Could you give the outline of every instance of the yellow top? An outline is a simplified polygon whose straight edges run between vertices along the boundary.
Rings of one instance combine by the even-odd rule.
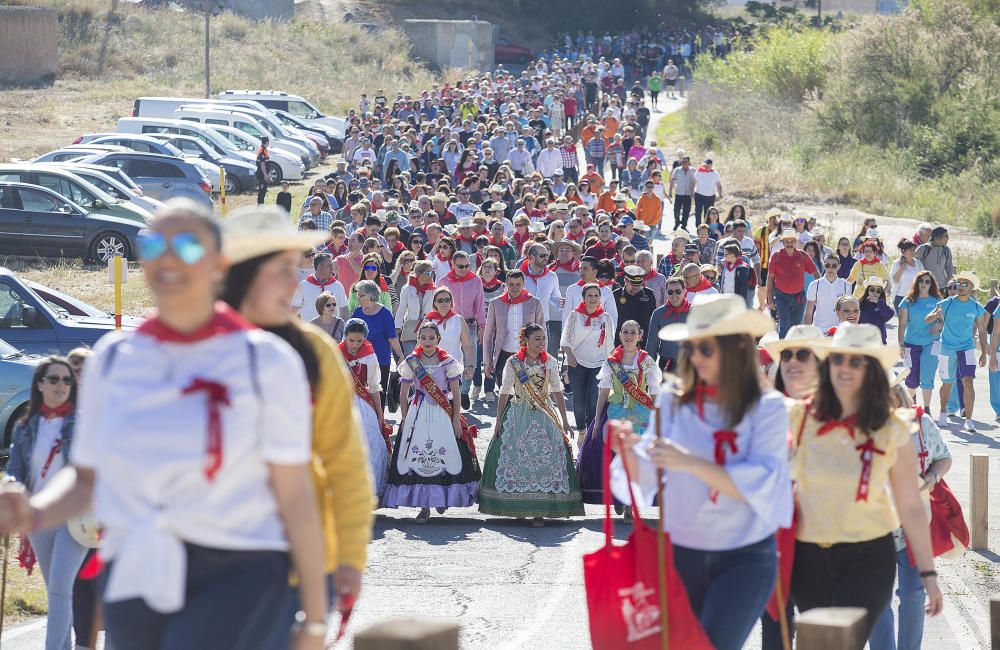
[[[797,540],[817,544],[852,543],[872,540],[884,536],[899,527],[899,521],[891,497],[889,473],[897,458],[897,448],[910,442],[909,425],[893,413],[881,428],[871,433],[876,448],[884,453],[872,453],[872,458],[867,500],[857,500],[862,470],[862,452],[857,446],[866,443],[868,436],[857,428],[853,439],[844,426],[838,426],[819,437],[817,433],[822,424],[810,412],[802,429],[801,439],[791,461],[791,476],[796,485],[796,498],[798,511]],[[797,401],[788,413],[793,440],[797,438],[805,411],[803,403]]]
[[[313,413],[313,477],[320,506],[325,546],[325,570],[330,573],[340,565],[347,565],[363,572],[366,562],[366,546],[371,538],[375,500],[369,462],[358,417],[353,406],[353,387],[340,351],[333,338],[317,327],[303,322],[302,327],[317,356],[319,364],[319,384],[316,391]]]
[[[874,264],[863,264],[859,261],[854,264],[848,277],[848,281],[856,284],[854,292],[855,298],[862,299],[868,290],[863,286],[865,282],[869,277],[878,276],[886,282],[885,293],[889,297],[889,271],[885,264],[880,261]]]

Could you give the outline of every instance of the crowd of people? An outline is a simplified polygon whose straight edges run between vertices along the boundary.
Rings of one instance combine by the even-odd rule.
[[[645,70],[626,91],[625,66],[615,60],[653,38],[672,56],[660,33],[610,38],[566,38],[576,55],[553,54],[518,74],[496,72],[390,99],[379,89],[350,113],[343,160],[295,206],[286,186],[275,198],[281,209],[260,206],[232,213],[224,226],[191,203],[171,203],[152,223],[138,250],[158,314],[134,332],[110,334],[98,343],[81,376],[69,360],[50,358],[36,371],[30,409],[15,429],[8,484],[0,494],[0,529],[26,534],[50,587],[48,649],[71,647],[75,580],[88,551],[58,525],[91,509],[103,528],[97,565],[108,637],[116,650],[207,647],[322,648],[332,604],[347,615],[359,592],[374,508],[417,507],[416,523],[459,506],[533,522],[584,515],[584,503],[604,503],[605,446],[615,449],[611,488],[620,506],[630,502],[627,472],[649,506],[665,470],[664,521],[693,610],[716,648],[739,648],[762,617],[765,648],[783,647],[778,620],[818,606],[864,606],[873,649],[897,647],[890,593],[899,572],[899,647],[919,647],[925,607],[934,616],[942,607],[921,493],[933,487],[951,464],[939,430],[959,411],[971,432],[976,368],[990,365],[991,401],[1000,419],[999,335],[991,330],[1000,297],[980,305],[976,275],[955,269],[946,228],[923,223],[911,237],[889,245],[870,220],[855,237],[830,241],[815,220],[774,210],[755,215],[738,202],[722,210],[723,180],[707,157],[694,169],[689,153],[660,151],[648,132],[657,70]],[[780,568],[788,600],[765,612],[779,573],[778,547],[794,545],[795,569]],[[476,412],[495,412],[497,421],[480,466]],[[653,243],[665,237],[671,250],[658,260]],[[898,314],[895,342],[886,326]]]

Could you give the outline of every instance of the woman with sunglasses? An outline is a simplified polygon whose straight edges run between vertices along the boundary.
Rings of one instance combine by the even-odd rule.
[[[401,290],[398,307],[394,315],[395,326],[403,354],[408,355],[416,345],[418,329],[426,314],[434,308],[433,295],[435,287],[433,266],[429,260],[420,260],[415,263],[406,284]]]
[[[339,317],[339,308],[335,299],[331,293],[323,291],[316,297],[316,310],[319,315],[311,320],[310,324],[320,328],[333,338],[338,343],[343,339],[344,331],[344,323],[343,319]]]
[[[33,374],[27,412],[14,424],[9,459],[4,480],[21,484],[29,493],[38,494],[63,467],[69,465],[76,416],[75,411],[77,388],[74,371],[65,358],[52,356],[44,359],[37,365]],[[45,638],[46,650],[68,650],[73,647],[71,630],[74,618],[73,593],[77,574],[88,552],[87,548],[76,542],[65,525],[35,530],[22,537],[18,558],[30,576],[37,559],[46,586],[48,609]],[[77,645],[89,644],[90,628],[78,639]]]
[[[362,264],[362,272],[359,280],[368,280],[374,282],[379,288],[379,295],[378,302],[384,306],[392,312],[394,307],[391,294],[389,290],[389,286],[381,272],[382,264],[382,260],[380,256],[376,254],[371,254],[364,257]],[[348,312],[353,313],[355,309],[359,306],[357,291],[357,283],[355,283],[351,289],[348,301]]]
[[[929,598],[926,609],[932,617],[941,611],[942,597],[936,579],[927,518],[914,477],[918,472],[917,456],[907,423],[891,410],[887,373],[900,357],[898,347],[882,345],[880,332],[871,325],[841,325],[832,339],[811,346],[820,359],[819,386],[811,402],[797,405],[791,410],[790,429],[796,442],[791,465],[799,514],[791,592],[800,612],[819,607],[860,607],[867,610],[865,637],[889,602],[896,569],[896,553],[891,532],[901,524]]]
[[[343,596],[357,597],[365,562],[365,546],[370,539],[372,506],[371,481],[364,469],[366,455],[351,408],[349,379],[338,359],[336,345],[326,334],[295,319],[289,307],[296,285],[290,272],[301,246],[309,244],[309,240],[289,231],[281,215],[274,211],[244,208],[231,214],[225,224],[223,252],[231,263],[222,291],[222,299],[249,322],[283,339],[300,356],[308,382],[308,394],[312,403],[312,457],[311,472],[324,545],[323,572],[327,578],[328,599],[333,603]],[[290,630],[300,603],[299,587],[290,587],[272,619],[266,647],[275,650],[288,646]],[[341,601],[342,608],[350,605]]]
[[[360,280],[355,286],[359,306],[352,313],[351,317],[363,320],[368,326],[367,338],[372,344],[380,364],[382,390],[383,394],[387,394],[390,371],[390,364],[394,355],[397,360],[404,358],[395,321],[390,309],[380,302],[382,291],[376,283],[370,280]]]
[[[938,365],[938,356],[934,353],[941,329],[939,322],[928,323],[924,320],[934,309],[942,297],[932,272],[923,269],[917,273],[909,293],[901,303],[898,312],[898,341],[903,354],[904,364],[910,371],[905,380],[906,387],[913,393],[919,387],[921,391],[923,407],[927,412],[931,411],[934,383]]]
[[[466,320],[459,314],[454,311],[454,297],[451,290],[445,286],[434,290],[432,301],[433,308],[426,313],[424,320],[434,322],[438,327],[440,336],[439,347],[443,349],[463,367],[462,381],[467,382],[472,378],[473,370],[472,360],[476,359],[472,345],[471,338]],[[463,408],[468,408],[467,401],[467,396],[463,396]]]
[[[68,467],[29,500],[22,487],[5,487],[0,494],[0,532],[29,532],[53,528],[92,506],[103,528],[101,557],[108,563],[103,598],[108,642],[118,648],[264,648],[262,630],[254,623],[281,605],[288,589],[289,559],[300,577],[301,609],[294,648],[322,648],[326,632],[327,595],[323,583],[323,541],[311,477],[309,385],[300,356],[276,335],[258,330],[227,306],[216,302],[216,290],[227,268],[217,223],[205,209],[187,200],[171,201],[151,220],[138,248],[157,314],[134,332],[109,333],[98,342],[88,370]],[[288,261],[289,285],[293,294],[300,251],[309,244],[299,244]],[[253,508],[233,506],[253,502]]]
[[[413,270],[416,260],[416,256],[411,252],[404,249],[397,257],[389,277],[390,291],[392,299],[394,314],[398,311],[403,289],[406,285]]]
[[[429,258],[432,262],[436,278],[444,278],[451,270],[451,257],[457,249],[454,240],[446,235],[438,239],[429,254]]]
[[[865,293],[860,302],[860,312],[858,323],[873,325],[880,330],[883,343],[887,341],[886,324],[895,314],[892,308],[887,304],[885,290],[886,284],[879,276],[871,276],[865,282]]]
[[[508,359],[503,369],[495,432],[485,458],[479,501],[480,512],[509,517],[533,517],[533,526],[544,526],[544,518],[559,518],[583,515],[584,509],[569,436],[573,434],[567,418],[557,358],[546,353],[546,331],[543,325],[531,322],[520,329],[520,350]]]
[[[424,321],[420,326],[418,334],[419,346],[397,366],[400,377],[400,398],[401,422],[398,440],[390,460],[388,482],[383,500],[384,507],[421,507],[415,519],[418,523],[427,523],[432,506],[442,515],[449,507],[469,507],[476,503],[481,473],[471,442],[471,433],[463,427],[459,390],[463,366],[438,346],[441,340],[440,330],[434,322]]]
[[[414,232],[409,237],[406,244],[407,250],[414,254],[416,260],[422,260],[426,259],[426,254],[424,248],[425,240],[418,232]]]
[[[612,492],[625,504],[631,503],[622,463],[628,462],[631,478],[640,488],[642,503],[649,507],[657,493],[657,469],[663,470],[664,529],[672,536],[675,566],[687,590],[691,605],[714,647],[724,650],[740,650],[765,606],[775,586],[776,564],[775,531],[792,523],[792,494],[789,488],[786,399],[775,391],[763,390],[755,339],[774,329],[774,322],[733,295],[710,296],[693,305],[685,323],[669,325],[659,331],[660,338],[681,343],[678,382],[660,393],[660,426],[648,428],[642,437],[634,435],[631,423],[613,423],[609,435],[619,455],[612,466]]]

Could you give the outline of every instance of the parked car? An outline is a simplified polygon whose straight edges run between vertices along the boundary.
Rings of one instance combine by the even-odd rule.
[[[128,153],[114,153],[86,158],[83,162],[118,167],[143,188],[144,193],[162,201],[182,197],[191,199],[211,209],[214,204],[211,193],[213,187],[200,168],[190,163],[177,158],[155,154],[132,152]]]
[[[106,153],[106,150],[98,146],[92,148],[81,146],[68,145],[68,146],[48,152],[29,161],[34,163],[51,162],[66,162],[81,159],[92,155]]]
[[[129,260],[135,256],[137,235],[144,225],[132,220],[89,212],[60,194],[42,186],[3,181],[0,185],[0,230],[6,234],[0,238],[0,254],[13,255],[32,255],[56,257],[79,257],[103,263],[117,254]]]
[[[44,357],[23,353],[0,338],[0,437],[0,464],[5,465],[9,455],[9,449],[12,442],[12,433],[14,425],[26,412],[30,398],[32,378],[36,367]]]
[[[306,134],[319,137],[325,142],[327,147],[325,155],[341,151],[336,147],[343,146],[341,142],[338,146],[338,137],[336,132],[331,128],[318,123],[309,123],[284,111],[280,111],[274,110],[273,113],[281,122],[287,126],[293,127]],[[321,145],[321,152],[325,151]]]
[[[143,135],[110,134],[110,135],[97,138],[91,141],[91,144],[119,144],[128,150],[143,153],[153,153],[182,159],[200,168],[212,185],[213,192],[221,192],[221,174],[218,165],[197,156],[190,156],[176,148],[159,140]]]
[[[333,116],[325,115],[314,105],[302,97],[279,91],[249,90],[227,90],[219,93],[218,98],[226,100],[240,99],[259,102],[270,110],[278,110],[285,111],[296,117],[331,128],[338,134],[338,141],[339,145],[333,152],[341,152],[347,126],[346,120]]]
[[[280,133],[275,134],[273,127],[251,114],[225,107],[218,107],[206,105],[186,105],[175,111],[175,118],[182,120],[189,120],[210,125],[221,125],[232,126],[257,138],[270,137],[270,148],[284,151],[295,154],[301,159],[307,170],[314,165],[310,149],[305,145],[299,142],[298,138],[292,139]],[[316,162],[319,158],[317,149]]]
[[[67,198],[92,213],[114,216],[132,220],[144,226],[152,215],[149,211],[110,195],[95,185],[64,167],[42,164],[20,163],[0,164],[0,181],[17,182],[43,186]]]
[[[513,43],[507,39],[500,37],[495,44],[495,63],[506,63],[527,64],[533,59],[533,55],[530,49]]]
[[[231,156],[225,151],[215,145],[191,136],[167,134],[156,134],[154,138],[168,144],[181,151],[188,158],[194,157],[205,161],[217,167],[222,166],[226,171],[226,190],[228,194],[251,190],[256,187],[255,173],[256,166],[238,157]]]
[[[163,206],[163,202],[145,195],[140,187],[122,171],[116,167],[93,165],[71,161],[63,163],[38,163],[42,165],[48,165],[66,169],[90,182],[107,193],[121,200],[132,203],[152,214]]]
[[[114,316],[44,285],[26,281],[8,269],[0,266],[0,338],[20,351],[36,354],[64,354],[79,346],[93,346],[101,336],[115,329]],[[122,329],[133,329],[139,325],[142,319],[124,316],[122,320]]]
[[[298,157],[279,149],[269,148],[270,159],[266,164],[268,184],[277,184],[284,180],[298,180],[304,177],[305,167]],[[212,124],[208,126],[219,135],[241,150],[249,152],[256,152],[261,143],[259,139],[247,133],[233,127]]]

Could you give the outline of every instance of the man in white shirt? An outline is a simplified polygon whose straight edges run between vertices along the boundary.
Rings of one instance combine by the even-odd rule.
[[[532,162],[532,155],[525,147],[525,139],[519,138],[516,144],[516,148],[509,153],[507,157],[516,176],[520,178],[530,174],[534,171],[534,166]]]
[[[319,316],[315,305],[317,297],[324,291],[331,294],[336,302],[340,317],[346,319],[348,315],[347,308],[347,296],[344,288],[333,273],[333,261],[331,255],[324,253],[320,253],[313,258],[314,272],[301,281],[292,300],[292,307],[296,309],[299,316],[302,320],[308,322]]]
[[[526,261],[520,269],[524,274],[525,289],[541,303],[544,316],[547,325],[548,339],[547,345],[549,354],[558,354],[561,335],[563,301],[560,291],[558,276],[547,267],[549,249],[545,244],[537,243],[529,247]]]
[[[723,199],[723,190],[719,173],[713,169],[713,163],[712,159],[706,159],[701,167],[695,172],[691,190],[694,197],[695,209],[695,225],[700,224],[702,217],[706,214],[708,209],[714,206],[715,201]]]
[[[538,172],[545,178],[551,178],[555,175],[557,171],[562,172],[562,154],[555,146],[555,141],[552,137],[546,140],[546,148],[539,152],[535,167]]]
[[[806,292],[807,303],[804,319],[805,324],[814,325],[824,332],[837,325],[839,321],[835,311],[836,302],[842,296],[852,294],[851,285],[847,280],[838,276],[840,264],[838,256],[830,253],[824,260],[824,275],[808,285]]]

